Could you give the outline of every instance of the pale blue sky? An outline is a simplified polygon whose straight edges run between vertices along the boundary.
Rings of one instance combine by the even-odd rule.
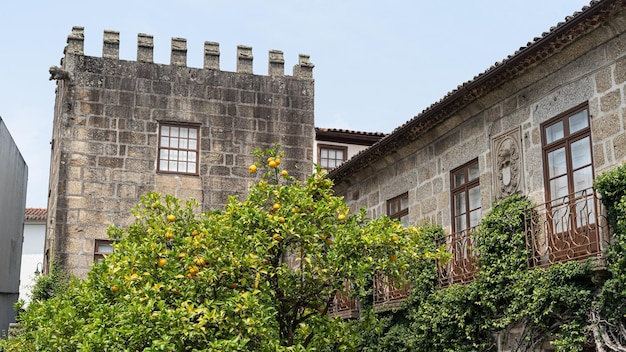
[[[155,62],[168,64],[171,37],[187,38],[189,67],[202,67],[203,41],[220,42],[222,71],[235,71],[236,45],[247,45],[253,48],[255,74],[267,75],[267,54],[270,49],[284,51],[286,73],[290,75],[300,53],[309,54],[314,65],[316,126],[366,131],[390,132],[457,87],[506,57],[590,2],[583,0],[429,0],[388,0],[384,1],[352,0],[288,1],[278,0],[216,1],[210,0],[132,1],[62,1],[5,0],[0,5],[0,113],[29,166],[28,207],[46,207],[55,83],[49,80],[48,67],[58,64],[72,26],[85,26],[85,50],[87,55],[101,56],[103,29],[120,31],[120,59],[136,60],[137,33],[153,34],[155,42]]]

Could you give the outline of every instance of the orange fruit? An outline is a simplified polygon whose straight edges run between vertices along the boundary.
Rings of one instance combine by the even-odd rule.
[[[157,263],[158,266],[161,267],[165,266],[167,264],[167,260],[164,258],[159,258],[158,262]]]
[[[168,231],[167,233],[166,231],[165,238],[169,240],[169,239],[173,239],[174,238],[174,234],[172,232]]]
[[[279,217],[278,221],[281,223],[284,223],[285,222],[285,218],[283,217]]]
[[[278,165],[276,161],[273,160],[268,163],[269,167],[273,169],[274,167],[275,169]]]
[[[204,266],[206,263],[204,258],[203,258],[200,257],[195,259],[195,263],[199,266]]]
[[[286,176],[288,176],[288,172],[286,170],[282,170],[281,173],[281,175],[285,177]]]
[[[397,235],[393,235],[392,240],[393,242],[397,242],[398,240],[398,236]]]
[[[346,216],[343,214],[339,214],[338,216],[338,220],[342,221],[345,220]]]
[[[249,172],[251,173],[255,173],[257,170],[257,166],[253,164],[254,165],[250,165],[249,168]]]
[[[196,230],[195,230],[192,232],[192,236],[196,236],[200,233]]]
[[[273,205],[273,209],[276,210],[280,209],[281,207],[282,206],[278,203],[276,203]]]
[[[396,262],[398,258],[396,257],[398,256],[392,255],[390,257],[390,261],[392,262]]]
[[[274,160],[277,166],[280,165],[281,161],[279,158],[277,158]]]
[[[175,216],[170,214],[170,215],[167,216],[167,220],[170,222],[174,222],[176,219],[176,217]]]
[[[118,287],[120,286],[115,285],[111,287],[111,290],[114,292],[118,292],[120,288]]]
[[[282,236],[281,238],[280,234],[275,233],[272,237],[273,239],[277,241],[281,241],[282,240]]]

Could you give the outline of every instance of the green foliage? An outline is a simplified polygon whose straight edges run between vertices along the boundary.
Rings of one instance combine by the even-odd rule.
[[[38,275],[32,288],[31,295],[31,300],[36,301],[49,299],[56,296],[60,293],[66,290],[69,284],[69,275],[54,261],[50,266],[50,270],[48,274],[44,275]]]
[[[348,351],[356,349],[358,329],[378,326],[375,318],[355,324],[332,318],[326,313],[336,292],[348,280],[353,284],[355,294],[367,294],[373,272],[381,270],[396,280],[405,277],[410,263],[418,263],[424,258],[433,256],[425,246],[419,229],[403,228],[398,222],[385,218],[368,221],[362,212],[352,215],[342,199],[333,195],[332,181],[319,171],[300,183],[279,167],[281,155],[276,149],[255,152],[258,160],[249,172],[262,175],[251,187],[246,200],[231,198],[225,209],[198,214],[196,202],[182,203],[173,197],[149,193],[134,210],[135,222],[127,228],[110,228],[109,235],[119,239],[114,252],[93,266],[86,279],[72,281],[66,289],[45,301],[35,301],[18,317],[21,335],[0,345],[9,351]]]
[[[512,324],[521,323],[525,326],[526,338],[520,342],[520,348],[550,338],[558,351],[579,351],[583,349],[588,335],[586,318],[592,304],[595,288],[590,279],[591,268],[589,263],[572,262],[531,270],[527,269],[527,250],[525,240],[525,212],[533,206],[524,196],[512,195],[494,205],[481,222],[477,232],[473,234],[476,243],[478,256],[476,260],[479,270],[475,281],[464,285],[456,284],[444,289],[437,289],[435,268],[432,260],[429,268],[422,268],[423,275],[411,277],[412,291],[407,308],[381,319],[381,332],[364,340],[364,351],[497,351],[494,334],[503,331]]]
[[[599,307],[601,314],[613,323],[624,322],[626,315],[626,163],[614,169],[599,175],[594,183],[594,187],[601,196],[601,200],[607,211],[609,222],[613,231],[613,241],[608,249],[606,257],[609,276],[603,286],[599,301]]]

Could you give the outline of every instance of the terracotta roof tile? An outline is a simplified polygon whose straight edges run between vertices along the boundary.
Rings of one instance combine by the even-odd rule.
[[[26,208],[25,211],[25,220],[45,220],[47,215],[47,209],[45,208]]]

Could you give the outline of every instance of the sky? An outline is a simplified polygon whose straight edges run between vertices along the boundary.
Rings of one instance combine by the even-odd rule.
[[[311,1],[281,0],[150,0],[66,1],[3,0],[0,5],[0,115],[20,150],[29,168],[27,207],[46,207],[55,87],[55,81],[49,81],[48,67],[59,64],[67,38],[73,26],[83,26],[85,30],[85,55],[101,57],[103,30],[120,31],[120,60],[136,60],[137,33],[154,35],[154,62],[169,65],[171,37],[187,38],[187,66],[202,68],[204,41],[219,42],[221,71],[236,71],[236,45],[247,45],[253,48],[254,74],[267,75],[268,50],[284,51],[285,75],[291,75],[299,54],[308,54],[314,66],[315,92],[315,125],[321,127],[389,133],[462,84],[508,56],[588,4],[589,0],[378,0],[315,0]]]

